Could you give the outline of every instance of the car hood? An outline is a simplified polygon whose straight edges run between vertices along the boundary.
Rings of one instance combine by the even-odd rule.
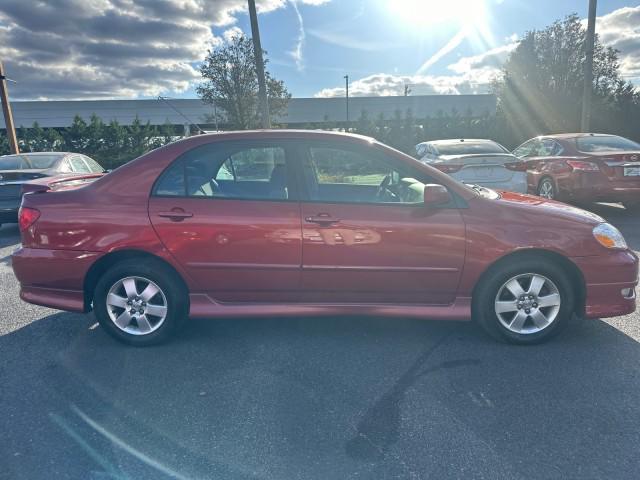
[[[530,213],[541,217],[568,220],[576,223],[580,223],[594,226],[601,223],[605,223],[605,220],[600,216],[591,212],[560,202],[531,195],[505,191],[499,191],[499,198],[493,200],[508,208],[520,209],[524,213]]]

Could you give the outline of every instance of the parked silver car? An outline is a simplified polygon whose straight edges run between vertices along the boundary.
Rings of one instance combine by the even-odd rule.
[[[481,139],[451,139],[447,140],[438,140],[419,143],[416,147],[417,156],[421,161],[437,168],[463,183],[476,184],[494,189],[505,190],[522,193],[527,193],[527,180],[526,163],[512,154],[504,147],[498,143],[491,140]]]

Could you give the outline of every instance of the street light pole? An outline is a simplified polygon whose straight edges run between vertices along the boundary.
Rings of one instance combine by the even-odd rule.
[[[349,124],[349,75],[344,75],[346,90],[346,118],[347,128],[348,130]]]
[[[585,49],[584,78],[584,85],[582,106],[581,127],[581,131],[587,133],[590,128],[590,124],[593,82],[593,63],[595,36],[595,26],[596,20],[597,0],[589,0],[589,4],[588,23],[585,41]]]
[[[2,62],[0,60],[0,100],[2,104],[2,108],[4,117],[6,130],[10,145],[11,153],[15,154],[19,154],[19,148],[17,140],[13,118],[8,96],[8,92],[6,80],[7,80]]]
[[[269,107],[266,86],[263,58],[257,16],[255,2],[255,0],[248,0],[249,11],[256,68],[259,92],[259,98],[261,109],[261,120],[262,128],[270,128],[270,122]]]

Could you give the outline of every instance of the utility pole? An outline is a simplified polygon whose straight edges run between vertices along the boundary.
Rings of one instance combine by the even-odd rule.
[[[5,71],[2,63],[0,60],[0,97],[5,123],[6,130],[10,145],[11,151],[14,154],[18,154],[19,150],[12,113],[9,101],[8,94]]]
[[[589,0],[588,24],[587,29],[585,43],[585,54],[586,56],[584,66],[584,85],[582,106],[581,127],[581,131],[587,133],[590,128],[590,124],[593,82],[593,59],[594,53],[595,31],[597,0]]]
[[[261,120],[262,128],[270,128],[270,121],[269,108],[264,69],[264,64],[261,45],[258,22],[255,3],[255,0],[248,0],[249,11],[256,68],[259,90],[259,98],[261,113]]]
[[[349,124],[349,75],[344,75],[346,90],[346,118],[347,128],[348,130]]]

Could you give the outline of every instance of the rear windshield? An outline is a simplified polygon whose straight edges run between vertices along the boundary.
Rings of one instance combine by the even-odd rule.
[[[36,169],[47,169],[52,167],[61,157],[61,155],[9,155],[0,157],[0,170],[13,170]]]
[[[499,144],[494,142],[468,142],[440,144],[436,144],[439,155],[456,155],[479,154],[496,154],[509,153],[506,149]]]
[[[581,137],[576,139],[577,149],[582,152],[602,152],[640,150],[640,144],[637,143],[623,137],[615,136],[589,136],[587,137]]]

